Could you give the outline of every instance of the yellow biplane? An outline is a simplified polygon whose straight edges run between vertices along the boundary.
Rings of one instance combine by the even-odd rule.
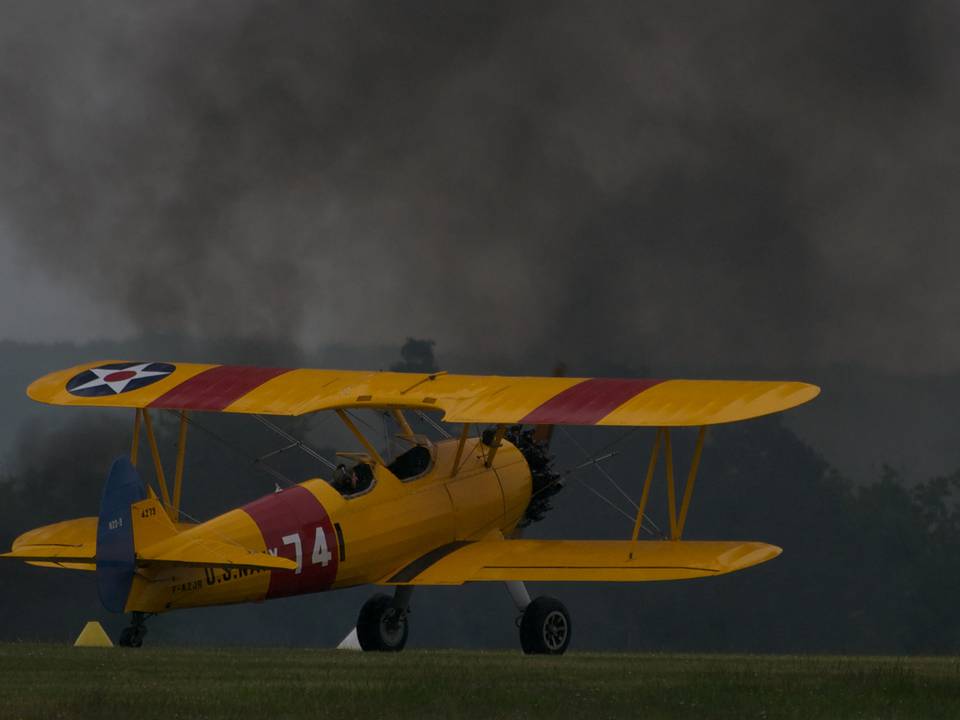
[[[147,616],[176,609],[246,602],[372,584],[395,587],[392,595],[376,594],[360,609],[356,637],[363,650],[398,651],[406,644],[411,590],[419,585],[456,585],[476,581],[505,581],[518,608],[521,646],[526,653],[562,654],[570,642],[570,615],[560,601],[544,596],[531,600],[522,581],[649,581],[708,577],[746,568],[776,557],[781,549],[756,541],[682,541],[707,426],[780,412],[815,398],[818,387],[797,382],[515,377],[292,369],[177,363],[101,361],[53,373],[34,382],[27,391],[31,399],[50,404],[135,409],[131,453],[114,461],[103,492],[99,516],[68,520],[24,533],[3,556],[37,565],[95,572],[100,599],[107,610],[133,614],[119,644],[140,647]],[[300,416],[332,410],[365,450],[361,453],[342,453],[328,480],[310,479],[203,522],[183,522],[180,509],[187,430],[194,412],[244,413],[259,416]],[[517,427],[563,425],[656,427],[631,538],[616,541],[520,539],[517,529],[532,500],[533,476]],[[666,468],[669,540],[638,539],[659,457]],[[391,414],[405,444],[387,458],[355,423],[353,411],[367,407]],[[150,413],[167,410],[179,414],[180,430],[172,487],[166,481]],[[671,428],[700,428],[689,472],[679,498],[674,473]],[[437,442],[413,431],[405,412],[441,411],[443,421],[462,425],[459,434]],[[147,486],[136,471],[142,434],[146,435],[158,487]]]

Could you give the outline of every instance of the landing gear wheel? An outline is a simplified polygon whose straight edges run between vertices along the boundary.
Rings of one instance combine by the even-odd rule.
[[[407,640],[409,628],[406,610],[396,607],[392,598],[383,594],[377,594],[368,600],[361,609],[357,623],[357,635],[360,646],[365,651],[398,652],[403,649]]]
[[[119,646],[138,648],[142,646],[143,640],[147,632],[144,615],[135,611],[132,618],[132,624],[128,627],[124,628],[118,641]]]
[[[520,638],[522,650],[526,654],[543,654],[558,655],[563,654],[569,645],[571,634],[571,624],[569,612],[559,600],[544,595],[535,599],[527,606],[520,620]]]

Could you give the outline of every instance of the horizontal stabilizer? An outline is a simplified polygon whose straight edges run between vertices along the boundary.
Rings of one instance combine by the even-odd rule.
[[[268,570],[296,570],[296,562],[267,553],[253,552],[239,545],[204,537],[197,537],[195,532],[189,530],[180,534],[156,498],[149,498],[131,505],[137,567],[174,566],[238,568]]]
[[[454,542],[431,551],[381,580],[378,584],[431,585],[457,585],[470,581],[586,581],[631,582],[686,579],[719,575],[743,569],[769,560],[780,554],[781,548],[764,543],[731,541],[637,541],[559,540],[487,540],[475,542]]]
[[[267,553],[252,552],[238,545],[205,538],[186,538],[182,535],[162,542],[137,553],[137,566],[175,565],[180,566],[237,568],[272,570],[297,570],[297,564],[292,560]]]
[[[85,564],[89,563],[93,570],[93,564],[96,559],[92,553],[88,555],[82,547],[63,545],[29,545],[6,553],[0,554],[0,558],[11,560],[21,560],[31,563],[50,563],[56,565],[65,563],[74,564],[78,563]]]
[[[61,522],[34,529],[22,534],[14,540],[11,552],[0,554],[0,559],[15,559],[37,564],[51,565],[71,569],[93,570],[95,557],[97,517],[85,517]]]
[[[189,532],[174,534],[173,527],[166,515],[151,499],[132,504],[135,538],[160,537],[165,538],[142,549],[138,544],[136,552],[136,566],[141,567],[169,565],[220,567],[279,570],[296,570],[294,561],[266,553],[252,552],[238,545],[206,538],[193,538]],[[61,522],[28,531],[14,541],[11,552],[0,554],[0,559],[14,559],[36,564],[72,569],[93,570],[96,557],[97,517],[86,517]],[[145,510],[148,517],[141,518]]]
[[[19,548],[7,553],[0,554],[0,558],[21,560],[29,562],[62,563],[93,563],[95,558],[92,552],[88,554],[82,547],[53,545],[32,545]]]

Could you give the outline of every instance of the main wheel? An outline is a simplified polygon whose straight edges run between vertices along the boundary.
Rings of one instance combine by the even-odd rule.
[[[406,611],[395,607],[392,598],[383,594],[377,594],[368,600],[361,609],[357,623],[357,635],[360,646],[365,651],[398,652],[404,648],[409,630]]]
[[[123,647],[129,647],[138,648],[142,646],[144,636],[146,635],[146,627],[142,626],[132,626],[124,628],[121,633],[118,644]]]
[[[520,636],[521,646],[525,654],[547,654],[558,655],[563,654],[569,645],[571,634],[571,624],[569,612],[559,600],[544,595],[533,600],[524,611],[520,624]]]

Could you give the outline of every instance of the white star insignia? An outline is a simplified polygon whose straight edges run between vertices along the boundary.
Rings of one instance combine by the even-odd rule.
[[[144,369],[154,363],[149,362],[120,369],[90,368],[91,371],[97,378],[82,385],[72,388],[72,391],[84,390],[105,385],[109,387],[114,393],[118,394],[124,391],[129,383],[138,379],[171,374],[167,371],[148,371]]]

